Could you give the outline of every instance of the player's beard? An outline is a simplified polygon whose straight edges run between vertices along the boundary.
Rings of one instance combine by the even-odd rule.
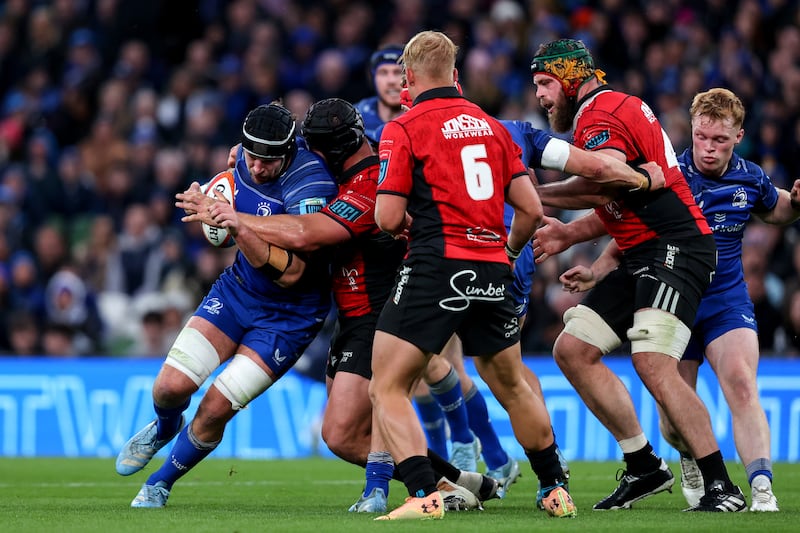
[[[552,112],[548,114],[548,121],[552,130],[558,133],[565,133],[571,131],[573,125],[573,121],[577,111],[577,100],[574,98],[564,98],[564,106],[556,106],[552,108]]]

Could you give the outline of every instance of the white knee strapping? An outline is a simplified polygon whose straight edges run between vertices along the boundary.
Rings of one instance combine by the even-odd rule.
[[[565,326],[563,331],[570,334],[586,343],[598,348],[604,355],[621,345],[620,339],[613,330],[594,310],[586,306],[580,304],[565,311],[563,318]]]
[[[217,377],[214,382],[215,387],[231,402],[233,410],[240,410],[246,407],[248,403],[254,399],[271,386],[273,382],[269,375],[251,359],[241,354],[236,354],[226,367]]]
[[[680,360],[690,338],[691,330],[674,315],[658,309],[645,309],[635,313],[632,327],[626,332],[631,343],[632,353],[649,352],[663,353]]]
[[[198,330],[186,326],[179,334],[168,353],[164,364],[174,367],[191,379],[199,387],[220,364],[218,352],[215,348]]]

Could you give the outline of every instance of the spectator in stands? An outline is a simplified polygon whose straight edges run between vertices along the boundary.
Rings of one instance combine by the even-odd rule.
[[[34,256],[30,252],[23,250],[14,253],[11,257],[8,266],[8,304],[14,312],[28,313],[33,317],[41,321],[44,317],[45,301],[44,286],[38,276],[37,267]]]
[[[48,325],[45,331],[44,350],[50,354],[51,349],[59,355],[93,355],[101,353],[101,343],[103,328],[95,295],[69,266],[58,271],[49,281],[45,289],[45,320]],[[53,333],[53,347],[48,344],[48,332]],[[66,337],[69,338],[70,353],[66,353]]]
[[[42,354],[43,350],[40,341],[40,328],[41,320],[33,315],[23,311],[21,312],[16,312],[9,318],[6,335],[9,340],[9,355],[24,356],[29,356]]]
[[[794,357],[800,357],[800,285],[794,283],[786,293],[783,301],[784,332],[786,340],[785,345],[785,354]]]
[[[114,267],[109,273],[113,276],[107,280],[106,288],[133,296],[158,290],[162,259],[158,251],[161,239],[161,234],[158,227],[153,224],[148,206],[144,204],[133,204],[126,210],[122,231],[119,235],[118,246],[110,264]]]
[[[56,357],[75,357],[79,355],[88,355],[79,350],[75,343],[75,330],[71,327],[63,324],[53,323],[47,323],[44,327],[42,335],[42,354],[47,356]]]

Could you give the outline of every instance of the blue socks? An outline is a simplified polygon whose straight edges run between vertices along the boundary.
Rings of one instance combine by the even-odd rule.
[[[465,395],[465,403],[468,414],[469,427],[481,443],[484,462],[489,470],[497,469],[507,464],[509,460],[509,456],[503,448],[489,418],[487,406],[484,398],[474,383],[472,387]]]
[[[220,442],[207,443],[199,441],[191,431],[191,424],[187,424],[175,441],[167,459],[161,467],[148,478],[146,484],[153,485],[160,481],[165,482],[167,490],[171,490],[173,484],[215,449]]]
[[[191,399],[189,397],[183,405],[172,408],[164,408],[160,407],[154,403],[154,409],[157,416],[157,440],[163,440],[170,438],[176,434],[180,426],[181,418],[184,411],[189,407]]]
[[[429,447],[440,456],[445,457],[449,456],[447,448],[447,439],[445,429],[445,418],[439,405],[431,395],[424,396],[415,396],[415,403],[427,437]]]
[[[389,492],[389,482],[392,478],[394,471],[394,464],[393,459],[390,453],[385,450],[380,452],[369,452],[366,467],[366,482],[363,494],[364,497],[369,496],[373,489],[378,488],[384,490],[384,495],[388,496]]]
[[[429,386],[432,395],[438,402],[447,420],[448,425],[450,429],[450,439],[457,442],[464,443],[472,442],[474,437],[469,426],[469,420],[461,389],[460,382],[458,375],[455,370],[451,367],[449,372],[443,379],[436,383]]]
[[[771,461],[766,458],[759,458],[745,466],[746,472],[748,479],[748,483],[752,484],[754,478],[759,475],[764,475],[772,482],[773,477]]]

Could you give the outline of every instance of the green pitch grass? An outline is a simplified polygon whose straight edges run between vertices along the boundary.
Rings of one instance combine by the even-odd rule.
[[[535,479],[527,462],[523,467],[523,476],[504,500],[487,501],[484,512],[448,513],[443,521],[411,522],[372,522],[373,515],[347,513],[347,509],[358,497],[362,488],[363,470],[340,461],[327,459],[260,461],[210,459],[202,463],[175,485],[166,509],[132,509],[128,506],[143,482],[160,462],[129,478],[116,475],[113,459],[0,459],[0,531],[61,533],[78,532],[145,533],[168,532],[246,533],[259,531],[305,533],[384,531],[488,532],[509,531],[580,531],[585,532],[694,531],[800,531],[800,464],[776,464],[776,489],[781,509],[780,513],[682,513],[685,504],[677,481],[673,494],[663,493],[647,499],[626,511],[593,512],[590,507],[616,487],[614,475],[622,463],[571,462],[571,492],[580,512],[575,519],[553,519],[534,509]],[[390,509],[400,504],[406,494],[403,486],[393,480],[389,499]],[[728,465],[735,482],[743,486],[748,501],[750,496],[741,464]],[[680,468],[671,464],[676,475]]]

